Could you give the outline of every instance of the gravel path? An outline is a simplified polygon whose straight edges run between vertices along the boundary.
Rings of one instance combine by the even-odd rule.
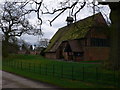
[[[2,72],[2,88],[52,88],[50,89],[55,90],[59,87],[55,86],[41,82],[39,82],[27,79],[13,74],[6,72],[2,71],[0,71],[0,74]]]

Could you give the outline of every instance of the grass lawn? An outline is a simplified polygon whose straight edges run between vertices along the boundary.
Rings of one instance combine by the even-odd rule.
[[[61,87],[70,88],[93,88],[100,87],[98,88],[111,87],[116,87],[118,86],[118,82],[115,80],[118,80],[118,72],[116,71],[111,71],[105,70],[100,67],[103,65],[99,64],[93,64],[89,62],[68,62],[64,61],[47,59],[43,57],[35,55],[10,55],[9,58],[4,58],[3,63],[3,70],[17,74],[22,76],[25,77],[36,80],[50,83]],[[96,60],[95,63],[97,63]],[[92,62],[94,63],[93,60]]]

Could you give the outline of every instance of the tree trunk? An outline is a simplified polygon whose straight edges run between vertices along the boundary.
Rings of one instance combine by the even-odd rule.
[[[5,40],[2,46],[2,56],[4,57],[8,57],[8,53],[9,55],[8,50],[8,46],[9,42],[8,44],[9,38],[10,37],[5,35]]]
[[[111,36],[110,34],[111,38],[111,44],[110,42],[111,48],[110,55],[110,59],[109,60],[111,61],[108,61],[108,66],[106,67],[109,67],[113,69],[119,70],[120,68],[120,56],[119,58],[120,52],[120,22],[119,24],[120,20],[120,15],[119,10],[120,6],[119,3],[113,3],[109,5],[111,9],[111,19],[112,23],[111,28]],[[119,5],[116,5],[117,4]]]

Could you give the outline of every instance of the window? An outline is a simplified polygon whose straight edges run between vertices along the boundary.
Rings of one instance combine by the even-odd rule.
[[[80,41],[81,45],[83,46],[87,46],[87,39],[86,38],[82,38]]]
[[[109,40],[107,39],[94,38],[91,38],[91,46],[106,47],[110,46],[109,45]]]

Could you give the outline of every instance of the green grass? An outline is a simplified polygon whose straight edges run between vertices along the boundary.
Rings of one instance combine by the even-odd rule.
[[[47,64],[51,65],[49,64],[54,64],[59,65],[57,64],[61,65],[74,66],[82,66],[80,67],[84,66],[87,67],[88,66],[95,67],[99,65],[97,64],[92,64],[94,65],[87,63],[85,63],[71,62],[62,61],[58,60],[60,61],[56,60],[48,59],[38,55],[13,55],[15,54],[11,55],[7,58],[5,58],[3,60],[5,59],[7,62],[7,60],[12,61],[22,61],[28,63],[45,64],[43,65]],[[93,62],[97,62],[95,61],[90,61]],[[83,61],[86,62],[88,61]],[[88,62],[90,62],[89,60]]]
[[[47,59],[43,57],[34,55],[10,55],[9,58],[5,58],[3,64],[3,70],[11,72],[22,76],[36,80],[37,80],[50,83],[61,87],[78,88],[83,88],[104,87],[113,87],[118,84],[114,81],[118,79],[118,74],[117,70],[116,72],[105,70],[101,68],[101,64],[91,64],[88,62],[70,62],[62,61]],[[21,65],[22,63],[22,67],[21,69]],[[114,77],[116,78],[113,78]]]

